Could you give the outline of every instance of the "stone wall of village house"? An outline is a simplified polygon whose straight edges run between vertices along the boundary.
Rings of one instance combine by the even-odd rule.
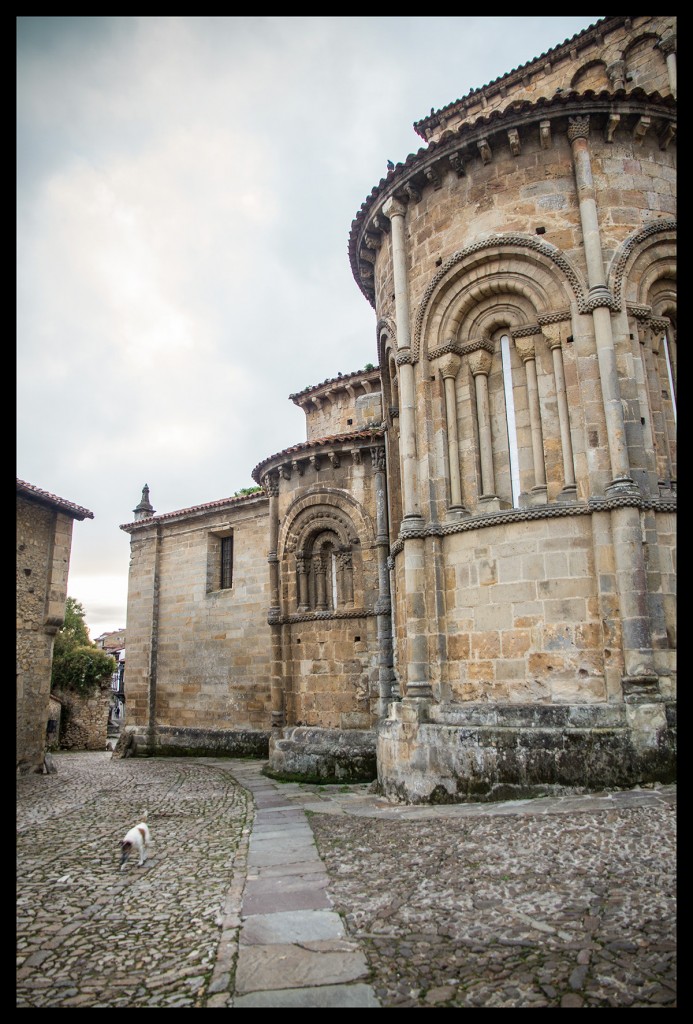
[[[510,104],[525,101],[533,102],[542,97],[552,97],[557,89],[585,91],[613,91],[617,84],[629,91],[638,88],[664,95],[670,94],[665,52],[655,45],[659,39],[675,32],[675,18],[661,16],[609,19],[608,31],[584,34],[580,40],[553,48],[559,51],[552,56],[531,62],[497,83],[475,92],[459,104],[450,105],[450,109],[439,113],[436,124],[429,127],[427,141],[437,141],[446,130],[457,130],[464,121],[506,109]]]
[[[125,725],[148,726],[151,700],[157,726],[204,730],[268,730],[270,723],[270,636],[266,618],[269,605],[267,551],[267,503],[263,496],[225,508],[195,515],[187,519],[145,527],[132,534],[128,603]],[[231,588],[220,589],[220,537],[233,533],[233,580]]]
[[[16,512],[17,550],[16,566],[17,584],[17,639],[16,750],[17,764],[23,769],[41,766],[46,748],[46,729],[49,711],[50,685],[54,636],[62,621],[67,593],[67,582],[74,519],[18,494]]]
[[[61,705],[59,739],[58,745],[60,749],[81,751],[88,750],[106,750],[107,728],[112,691],[109,677],[105,684],[88,697],[66,690],[60,690]]]

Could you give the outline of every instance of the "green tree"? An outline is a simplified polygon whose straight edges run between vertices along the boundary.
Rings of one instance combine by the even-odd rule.
[[[85,611],[81,603],[68,596],[66,603],[64,624],[55,636],[52,668],[51,689],[68,689],[88,697],[109,678],[116,669],[116,660],[100,649],[91,641],[85,619]]]

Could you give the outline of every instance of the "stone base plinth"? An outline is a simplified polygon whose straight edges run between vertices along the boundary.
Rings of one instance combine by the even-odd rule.
[[[403,714],[401,708],[392,708],[390,717],[380,724],[377,738],[378,784],[384,796],[414,804],[498,801],[630,787],[651,782],[671,783],[676,779],[675,704],[543,706],[539,705],[445,705],[429,703],[423,714]]]
[[[278,779],[320,782],[365,782],[374,781],[377,775],[376,760],[376,736],[374,731],[355,729],[338,730],[296,726],[277,730],[270,739],[267,774]]]
[[[153,735],[144,727],[124,727],[121,732],[113,757],[148,756],[199,756],[249,758],[265,759],[268,755],[269,733],[265,731],[219,730],[206,730],[187,728],[159,727]]]

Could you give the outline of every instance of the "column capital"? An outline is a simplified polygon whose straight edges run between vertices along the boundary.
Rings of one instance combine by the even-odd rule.
[[[449,353],[445,356],[441,356],[438,360],[434,360],[444,379],[450,378],[455,379],[459,371],[461,364],[461,360],[459,356],[453,353]]]
[[[571,143],[578,139],[586,139],[589,137],[590,125],[590,115],[569,118],[569,126],[567,130],[568,139]]]
[[[475,377],[480,374],[487,377],[490,372],[492,361],[492,355],[487,351],[483,349],[478,349],[468,355],[468,359],[471,371]]]
[[[523,363],[536,359],[535,350],[535,346],[533,337],[514,338],[514,345]]]
[[[406,205],[393,197],[390,197],[383,205],[382,210],[383,214],[391,220],[396,216],[400,216],[404,217],[406,212]]]
[[[541,330],[544,337],[550,350],[560,348],[562,343],[562,335],[566,328],[559,323],[553,324],[543,324]]]
[[[676,53],[676,32],[672,32],[661,39],[656,45],[660,48],[664,55],[668,56],[673,53]]]
[[[269,497],[278,497],[279,491],[279,475],[277,471],[266,474],[262,479],[262,484]]]

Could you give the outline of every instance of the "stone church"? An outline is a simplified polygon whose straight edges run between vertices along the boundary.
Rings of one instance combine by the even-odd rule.
[[[269,772],[288,778],[376,779],[384,795],[409,802],[491,800],[674,780],[675,775],[676,307],[676,23],[673,17],[608,17],[525,64],[423,118],[413,126],[424,144],[377,183],[352,221],[348,247],[355,283],[374,310],[373,367],[323,382],[289,397],[306,413],[306,439],[268,457],[251,471],[258,491],[157,515],[146,487],[126,531],[131,539],[125,684],[126,710],[122,747],[127,754],[220,754],[269,758]]]

